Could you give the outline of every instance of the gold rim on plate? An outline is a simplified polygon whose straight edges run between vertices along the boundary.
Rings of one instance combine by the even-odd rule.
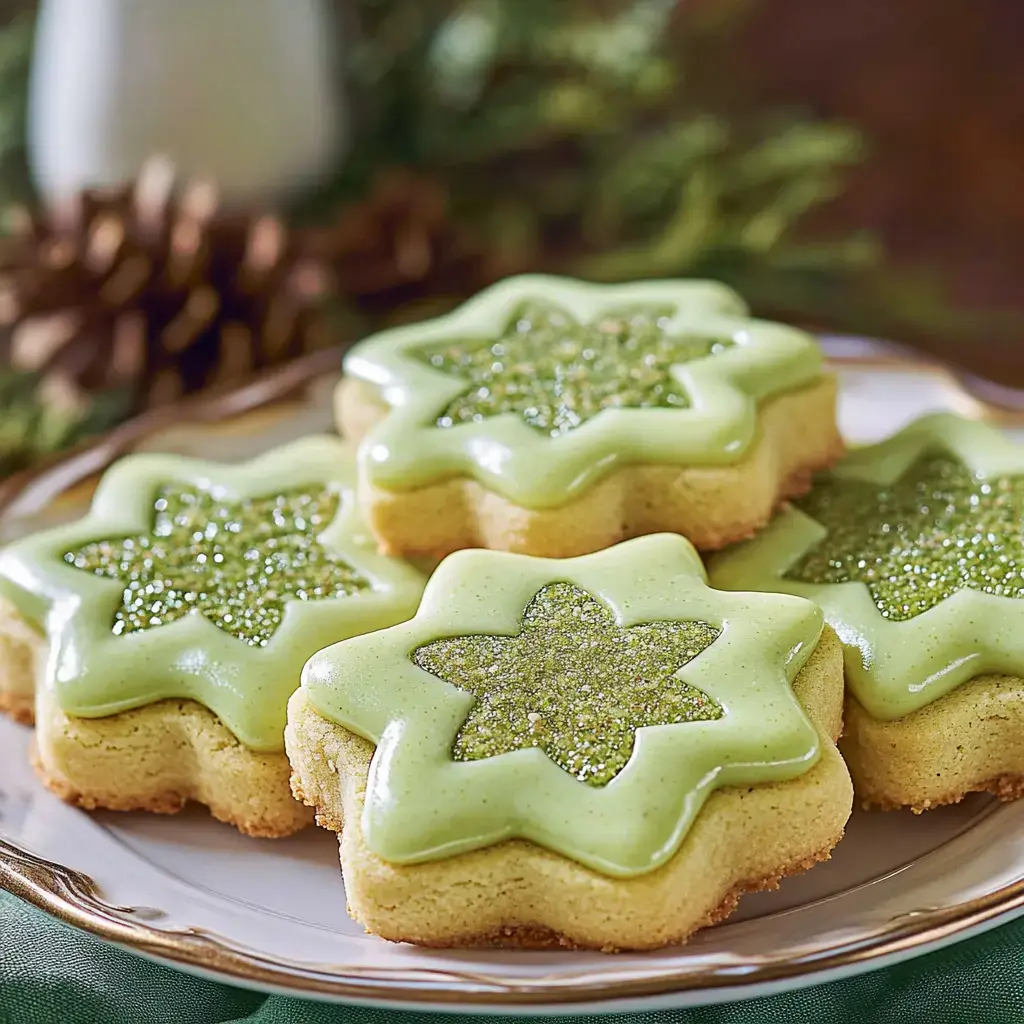
[[[313,964],[270,959],[202,929],[159,927],[165,912],[154,908],[117,906],[106,901],[96,883],[82,872],[41,858],[0,838],[0,887],[59,919],[99,937],[173,964],[252,985],[303,994],[395,1003],[554,1004],[633,998],[700,989],[743,989],[841,970],[867,969],[872,961],[906,956],[1024,910],[1024,879],[977,898],[948,907],[926,907],[892,918],[872,934],[826,950],[811,950],[799,955],[765,953],[737,965],[661,971],[654,975],[608,980],[608,971],[599,969],[558,978],[548,976],[510,981],[480,970],[368,967],[346,964]],[[40,468],[26,472],[0,486],[0,518],[27,499],[54,496],[94,476],[152,434],[182,422],[218,422],[282,400],[340,365],[339,350],[320,352],[262,376],[246,386],[206,396],[142,416]],[[953,393],[962,414],[1007,425],[1024,425],[1024,395],[1017,393],[1022,409],[987,401],[965,376],[942,364],[923,360],[893,345],[857,339],[839,338],[825,340],[831,363],[923,372],[940,376]]]

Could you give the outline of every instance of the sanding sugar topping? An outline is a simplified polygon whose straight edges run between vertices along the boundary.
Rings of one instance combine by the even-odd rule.
[[[668,334],[673,309],[639,306],[607,311],[585,326],[556,305],[534,302],[524,304],[512,317],[501,337],[492,341],[453,341],[419,348],[416,355],[434,369],[467,382],[468,387],[437,415],[436,426],[446,428],[510,413],[519,414],[527,425],[550,436],[564,435],[605,410],[620,408],[686,408],[690,403],[686,391],[671,373],[672,367],[724,351],[734,343],[729,339]]]
[[[621,627],[606,606],[582,589],[568,583],[552,583],[539,591],[524,611],[521,631],[515,636],[476,635],[441,639],[416,649],[411,657],[422,668],[477,698],[456,737],[452,753],[456,761],[476,760],[531,747],[539,747],[560,767],[588,785],[604,786],[623,769],[633,753],[636,730],[642,727],[711,720],[723,717],[723,707],[703,692],[673,675],[720,637],[720,630],[700,621],[668,621]]]
[[[64,560],[79,569],[124,582],[123,598],[111,628],[117,636],[166,625],[195,611],[226,632],[253,646],[265,646],[281,623],[287,602],[327,600],[370,588],[369,580],[318,541],[319,534],[332,522],[339,508],[339,495],[327,489],[317,491],[291,490],[255,499],[229,501],[214,488],[164,486],[153,503],[154,519],[152,533],[120,539],[102,540],[64,554]]]
[[[828,530],[827,536],[787,573],[788,579],[828,585],[856,581],[866,583],[883,618],[906,621],[924,612],[964,588],[1009,598],[1024,598],[1024,476],[979,477],[947,453],[932,453],[919,458],[895,483],[885,486],[832,476],[826,478],[796,505]]]

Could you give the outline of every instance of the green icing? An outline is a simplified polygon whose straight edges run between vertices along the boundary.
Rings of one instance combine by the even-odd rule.
[[[719,787],[794,779],[816,763],[820,739],[794,695],[791,682],[814,648],[823,625],[813,604],[778,595],[725,594],[709,589],[693,546],[677,535],[646,536],[575,560],[548,560],[481,550],[459,552],[443,561],[430,580],[414,620],[332,646],[309,659],[302,682],[313,709],[375,743],[361,823],[368,847],[387,862],[412,863],[443,858],[517,837],[530,840],[613,877],[639,876],[665,863],[678,849],[709,794]]]
[[[297,684],[303,663],[312,653],[340,639],[400,622],[415,612],[425,579],[406,564],[378,554],[353,500],[354,466],[350,451],[337,438],[309,437],[237,466],[164,455],[130,456],[105,473],[85,519],[19,540],[0,552],[0,589],[46,630],[51,648],[42,682],[69,715],[101,718],[167,698],[192,698],[212,710],[243,744],[261,751],[281,751],[287,699]]]
[[[462,475],[524,507],[538,509],[562,506],[619,466],[637,464],[717,466],[741,461],[757,437],[759,402],[819,382],[823,371],[821,354],[810,335],[782,325],[750,319],[741,300],[727,288],[707,281],[662,281],[603,286],[550,277],[528,276],[501,281],[448,316],[383,332],[356,345],[345,357],[345,374],[370,386],[389,409],[359,446],[360,474],[376,487],[393,491],[410,490]]]
[[[893,484],[882,486],[857,480],[827,478],[796,506],[825,527],[827,535],[787,573],[788,578],[811,583],[830,584],[854,581],[866,583],[881,616],[897,621],[914,618],[964,588],[1012,598],[1024,598],[1024,475],[983,479],[947,453],[930,453],[919,459]]]
[[[818,603],[845,646],[846,685],[873,718],[892,721],[917,711],[978,675],[997,672],[1024,677],[1024,536],[1024,450],[988,425],[942,414],[922,419],[883,443],[854,450],[829,474],[819,479],[809,495],[777,516],[760,535],[715,557],[708,567],[714,586],[725,589],[778,591],[806,597]]]
[[[77,568],[124,583],[122,602],[114,615],[113,632],[120,635],[169,624],[197,610],[221,630],[252,645],[265,646],[281,624],[288,602],[338,599],[368,588],[370,583],[347,562],[321,544],[317,535],[331,523],[339,508],[339,494],[328,489],[297,490],[233,502],[213,488],[162,486],[153,504],[154,521],[150,532],[133,537],[93,542],[64,555],[65,561]]]
[[[453,759],[469,761],[538,746],[561,768],[588,785],[604,786],[618,775],[631,757],[638,728],[716,719],[724,714],[719,703],[673,675],[715,641],[722,632],[702,622],[662,622],[620,627],[609,610],[585,591],[565,582],[543,587],[525,609],[521,630],[515,637],[480,635],[446,638],[418,648],[412,656],[417,665],[478,698],[454,740]]]
[[[425,347],[416,354],[433,368],[468,383],[468,388],[449,403],[436,419],[437,427],[447,428],[508,413],[518,414],[527,425],[554,438],[574,429],[607,409],[659,407],[684,408],[690,405],[685,389],[672,374],[673,367],[728,349],[732,341],[673,335],[666,330],[674,311],[670,308],[639,307],[607,310],[591,323],[582,325],[568,312],[553,304],[530,302],[518,308],[496,340],[471,343],[455,341]]]

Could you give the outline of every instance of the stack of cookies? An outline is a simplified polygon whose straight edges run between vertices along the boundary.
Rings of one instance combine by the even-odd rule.
[[[811,336],[751,317],[733,291],[711,282],[651,282],[603,287],[534,275],[505,280],[446,317],[381,333],[351,350],[336,397],[343,441],[310,437],[239,467],[148,454],[126,458],[105,475],[85,520],[14,543],[0,555],[0,707],[35,725],[37,771],[53,793],[82,806],[172,812],[191,800],[253,836],[282,836],[315,821],[338,834],[350,914],[377,936],[435,946],[505,945],[640,949],[675,943],[730,914],[739,896],[824,860],[841,838],[853,804],[923,810],[983,789],[1011,799],[1024,790],[1024,631],[1014,629],[1024,590],[1024,454],[988,427],[942,415],[919,422],[888,442],[845,456],[836,421],[836,387]]]

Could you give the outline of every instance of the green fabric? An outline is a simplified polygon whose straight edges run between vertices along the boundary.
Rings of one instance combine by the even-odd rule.
[[[0,892],[0,1024],[312,1024],[412,1024],[423,1015],[336,1006],[260,994],[199,980],[128,954],[50,919],[6,894]],[[622,1024],[843,1024],[1019,1024],[1024,1018],[1024,922],[1022,918],[976,939],[896,967],[787,995],[710,1008],[624,1015],[615,1019]],[[438,1015],[427,1018],[433,1024],[472,1024],[478,1017]],[[561,1018],[568,1024],[596,1018]],[[537,1018],[553,1024],[556,1018]]]

